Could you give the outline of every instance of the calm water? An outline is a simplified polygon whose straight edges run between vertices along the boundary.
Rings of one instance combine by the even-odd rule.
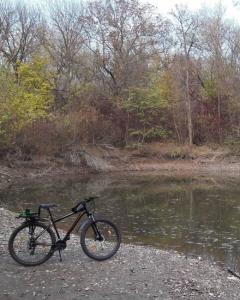
[[[17,211],[22,208],[35,208],[41,203],[56,203],[61,207],[54,210],[55,215],[67,213],[77,200],[87,196],[96,194],[102,197],[96,201],[95,209],[97,213],[107,217],[117,223],[121,229],[124,241],[144,245],[149,245],[163,249],[169,249],[176,250],[190,256],[200,256],[216,262],[220,262],[238,271],[240,270],[240,179],[200,177],[190,178],[176,178],[167,176],[135,175],[92,175],[85,177],[66,177],[45,179],[13,185],[7,189],[0,191],[0,204],[13,211]]]

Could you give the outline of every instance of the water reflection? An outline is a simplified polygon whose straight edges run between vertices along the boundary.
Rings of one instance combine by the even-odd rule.
[[[109,175],[81,177],[63,177],[55,179],[41,180],[13,185],[7,189],[0,192],[0,203],[15,211],[23,207],[33,208],[42,203],[52,202],[59,204],[59,208],[55,211],[56,216],[69,211],[77,200],[89,195],[97,194],[102,197],[96,201],[96,212],[112,219],[120,226],[123,233],[124,241],[139,244],[149,245],[163,249],[172,249],[182,252],[187,255],[200,256],[215,261],[221,262],[234,269],[240,270],[240,264],[238,260],[240,241],[240,201],[239,197],[240,191],[240,180],[229,178],[225,179],[201,177],[189,178],[175,178],[167,176],[159,176],[145,175],[141,176]]]

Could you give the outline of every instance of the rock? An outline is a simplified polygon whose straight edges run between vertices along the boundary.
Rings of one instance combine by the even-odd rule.
[[[187,259],[175,252],[168,252],[142,246],[128,245],[123,244],[116,256],[109,260],[100,263],[85,256],[79,247],[79,237],[73,235],[63,256],[63,262],[59,263],[57,253],[43,265],[31,268],[26,268],[15,263],[8,254],[7,243],[13,227],[19,226],[19,220],[15,220],[15,214],[0,208],[0,247],[2,255],[0,261],[0,288],[7,299],[16,300],[20,299],[31,300],[35,297],[39,299],[47,298],[61,300],[71,300],[87,298],[93,300],[114,299],[147,299],[172,300],[183,299],[204,300],[208,299],[233,300],[239,300],[240,290],[239,279],[235,278],[219,267],[201,259]]]

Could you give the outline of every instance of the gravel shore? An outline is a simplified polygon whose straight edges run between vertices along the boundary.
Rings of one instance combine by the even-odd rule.
[[[205,300],[218,299],[234,300],[240,299],[240,280],[221,268],[206,261],[185,257],[174,252],[168,252],[146,247],[122,244],[118,253],[110,260],[103,262],[98,262],[90,259],[84,255],[79,244],[78,236],[72,236],[67,248],[63,253],[63,262],[59,262],[59,258],[57,253],[43,265],[36,267],[24,267],[16,263],[9,255],[7,249],[8,238],[12,231],[19,223],[15,218],[15,214],[4,209],[0,208],[0,294],[0,300],[31,299],[73,300],[82,299],[100,300],[105,299],[113,300],[138,299],[160,299],[164,300],[187,299]]]

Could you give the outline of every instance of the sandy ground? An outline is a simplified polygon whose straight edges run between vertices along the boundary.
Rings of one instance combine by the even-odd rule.
[[[231,275],[225,270],[206,261],[185,257],[177,253],[158,250],[153,248],[122,244],[121,248],[112,259],[102,262],[98,262],[86,257],[80,247],[78,236],[72,236],[67,248],[63,253],[63,262],[59,262],[59,258],[57,253],[48,261],[39,267],[24,267],[16,263],[9,255],[7,249],[7,241],[12,231],[19,223],[14,214],[0,207],[0,300],[35,299],[63,299],[70,300],[85,299],[98,300],[107,299],[111,300],[140,299],[160,299],[165,300],[186,299],[203,300],[219,299],[234,300],[240,299],[240,283],[239,279]]]

